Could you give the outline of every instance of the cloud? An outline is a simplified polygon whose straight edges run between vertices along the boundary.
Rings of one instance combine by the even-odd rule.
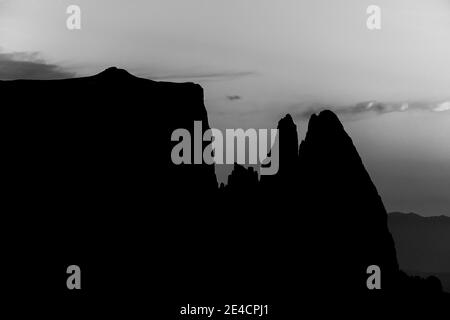
[[[191,79],[196,80],[203,80],[207,81],[214,80],[232,80],[257,75],[257,72],[247,71],[243,71],[239,72],[221,72],[199,73],[184,73],[161,75],[151,75],[147,77],[154,80],[187,80]]]
[[[413,111],[415,110],[441,112],[450,110],[450,101],[446,101],[438,103],[406,102],[396,103],[387,103],[375,101],[368,101],[355,104],[350,106],[338,107],[327,106],[318,104],[313,104],[301,111],[293,112],[294,118],[300,120],[307,119],[312,115],[326,109],[332,110],[334,112],[339,115],[351,117],[369,115],[380,115],[388,113]]]
[[[41,58],[39,53],[33,52],[30,53],[26,52],[2,53],[0,51],[0,80],[32,79],[33,80],[44,80],[57,79],[70,78],[75,76],[75,74],[64,69],[60,66],[46,62],[43,58]]]
[[[447,102],[444,102],[436,106],[433,110],[433,111],[437,112],[441,112],[450,110],[450,101],[445,101]]]
[[[227,98],[229,101],[241,100],[242,98],[241,96],[237,95],[228,95]]]

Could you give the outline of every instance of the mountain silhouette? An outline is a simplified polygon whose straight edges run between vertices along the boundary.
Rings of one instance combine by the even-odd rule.
[[[336,115],[329,110],[311,116],[305,139],[298,145],[297,127],[289,114],[278,123],[280,167],[276,175],[259,177],[255,169],[235,165],[227,185],[218,187],[213,164],[174,165],[171,159],[172,148],[179,142],[171,139],[174,129],[185,128],[194,139],[210,128],[202,88],[194,83],[157,82],[136,77],[121,69],[110,68],[95,76],[53,81],[0,81],[0,92],[4,102],[1,112],[2,125],[5,130],[6,194],[9,210],[6,223],[16,242],[7,250],[11,257],[6,264],[16,295],[31,295],[69,305],[77,298],[79,308],[94,299],[99,307],[109,305],[124,306],[150,300],[151,295],[166,303],[267,303],[273,305],[275,318],[297,314],[300,308],[322,314],[332,313],[332,306],[362,308],[377,305],[381,308],[401,299],[408,301],[432,299],[437,304],[446,297],[437,278],[422,279],[409,277],[399,269],[394,241],[388,229],[387,214],[382,201],[353,144]],[[86,280],[84,289],[78,293],[68,292],[65,287],[67,265],[79,263]],[[372,264],[381,268],[382,290],[368,290],[366,270]],[[31,286],[26,276],[30,265],[38,275]],[[208,144],[192,142],[192,161],[195,148],[204,148]],[[195,132],[194,121],[202,122],[202,132]]]
[[[445,216],[425,217],[412,213],[406,214],[396,212],[389,214],[389,228],[393,235],[396,243],[397,253],[401,267],[407,270],[413,270],[432,273],[446,272],[450,272],[450,217]]]
[[[434,275],[441,279],[446,290],[450,292],[450,218],[446,216],[423,217],[417,214],[411,213],[406,214],[397,212],[388,214],[388,224],[395,241],[400,267],[410,274],[423,276],[430,275]]]
[[[6,248],[9,258],[5,260],[9,296],[21,300],[27,296],[38,304],[37,296],[47,301],[65,301],[71,305],[73,296],[80,302],[98,299],[121,305],[125,294],[130,300],[142,297],[142,288],[150,288],[155,281],[142,275],[163,272],[178,272],[181,262],[169,263],[168,258],[188,256],[188,251],[183,248],[183,230],[190,228],[182,219],[203,221],[201,210],[192,215],[218,188],[213,165],[174,165],[171,160],[172,141],[171,136],[174,129],[187,128],[194,137],[194,120],[202,121],[204,132],[209,128],[202,89],[198,84],[157,82],[132,76],[124,70],[111,68],[97,75],[80,78],[46,81],[17,80],[13,81],[0,81],[0,93],[2,97],[1,119],[4,132],[5,199],[8,210],[4,222],[8,227],[7,238],[11,244]],[[67,267],[75,263],[83,270],[84,288],[79,292],[71,292],[66,289]],[[35,275],[31,286],[29,276],[31,267]],[[190,240],[197,235],[185,234]],[[165,289],[170,293],[169,281]]]

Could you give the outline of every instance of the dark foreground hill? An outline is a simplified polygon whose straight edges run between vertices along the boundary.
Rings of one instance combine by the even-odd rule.
[[[143,309],[164,310],[167,319],[175,319],[180,304],[246,303],[271,305],[273,318],[281,319],[307,310],[326,315],[366,308],[394,306],[401,308],[416,300],[441,305],[445,297],[436,278],[412,279],[399,270],[394,242],[388,228],[386,210],[353,144],[336,115],[328,110],[311,117],[306,137],[298,149],[296,127],[289,114],[280,121],[280,169],[277,175],[259,178],[249,170],[236,166],[232,183],[218,189],[213,165],[176,165],[171,162],[172,131],[183,127],[194,137],[209,128],[202,87],[191,83],[180,84],[157,82],[135,77],[123,70],[112,68],[95,76],[57,81],[0,81],[0,94],[2,98],[1,118],[4,135],[6,202],[5,222],[8,259],[4,263],[9,298],[29,298],[42,308],[74,308],[85,313],[88,307],[114,314],[122,311],[128,316]],[[66,267],[71,264],[79,264],[83,273],[83,290],[75,292],[66,290]],[[367,290],[367,270],[371,264],[381,267],[382,290]],[[194,121],[202,121],[202,132],[194,132]],[[191,158],[195,149],[207,146],[192,144]],[[28,279],[31,267],[33,280]]]
[[[412,213],[407,214],[399,213],[392,213],[388,215],[388,224],[395,241],[400,267],[409,273],[415,275],[436,275],[442,282],[447,291],[450,293],[450,217],[445,216],[425,217]]]

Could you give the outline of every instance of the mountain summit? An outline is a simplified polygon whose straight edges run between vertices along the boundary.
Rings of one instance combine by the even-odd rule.
[[[114,80],[118,81],[129,78],[137,78],[131,74],[127,71],[123,69],[120,69],[116,67],[109,67],[95,76],[105,78],[110,80]]]

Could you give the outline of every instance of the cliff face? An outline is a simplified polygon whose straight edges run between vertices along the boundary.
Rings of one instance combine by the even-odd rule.
[[[132,270],[131,266],[147,266],[151,250],[153,256],[159,251],[174,249],[172,236],[186,224],[173,222],[174,217],[186,217],[218,188],[213,165],[174,165],[171,160],[172,141],[171,134],[175,129],[186,128],[194,138],[194,121],[202,121],[203,132],[209,128],[207,113],[204,104],[202,87],[192,83],[178,84],[152,81],[135,77],[124,70],[111,68],[95,76],[55,81],[0,81],[0,94],[2,98],[0,116],[4,138],[4,183],[8,186],[5,196],[11,209],[5,221],[16,241],[10,251],[17,260],[9,259],[12,269],[24,271],[14,279],[18,292],[47,287],[51,293],[65,284],[65,271],[60,268],[76,261],[90,270],[92,281],[89,289],[94,292],[110,287],[109,278],[114,278],[114,271],[104,272],[105,264],[122,268],[133,284],[133,277],[139,277],[140,270]],[[34,287],[30,288],[24,275],[33,261],[42,261],[41,276]],[[158,245],[148,247],[155,240]]]
[[[93,176],[101,180],[102,186],[123,191],[122,179],[130,179],[129,184],[149,187],[167,185],[171,191],[181,194],[190,185],[187,181],[198,180],[199,194],[216,186],[216,181],[213,166],[176,166],[172,164],[170,151],[176,142],[171,142],[171,133],[178,128],[187,128],[194,138],[194,121],[201,121],[203,125],[203,132],[209,128],[208,119],[203,100],[203,91],[200,86],[192,83],[181,84],[157,82],[135,77],[123,70],[111,68],[95,76],[57,81],[10,81],[0,82],[0,93],[2,97],[2,106],[1,115],[3,127],[7,129],[9,147],[16,151],[8,155],[13,158],[14,168],[19,169],[18,163],[23,163],[17,175],[25,175],[23,170],[29,168],[29,174],[44,174],[48,178],[35,181],[46,181],[49,187],[57,183],[64,183],[74,188],[77,184],[85,190],[93,188],[92,192],[98,196],[99,187],[86,182],[82,179],[91,180]],[[41,170],[35,170],[29,166],[39,166]]]

